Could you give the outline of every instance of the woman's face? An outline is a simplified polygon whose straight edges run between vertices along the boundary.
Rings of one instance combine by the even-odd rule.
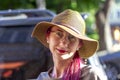
[[[49,35],[47,35],[47,43],[49,44],[49,48],[54,58],[61,59],[67,59],[72,58],[77,49],[79,49],[81,46],[79,39],[73,36],[67,32],[62,29],[58,27],[55,26],[51,28]]]

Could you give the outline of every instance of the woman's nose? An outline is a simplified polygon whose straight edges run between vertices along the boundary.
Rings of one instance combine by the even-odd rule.
[[[60,40],[60,45],[67,47],[68,47],[69,43],[69,41],[67,37],[62,37]]]

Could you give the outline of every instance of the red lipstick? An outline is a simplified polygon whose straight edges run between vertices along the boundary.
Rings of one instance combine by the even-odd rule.
[[[57,49],[60,53],[65,53],[66,51],[65,50]]]

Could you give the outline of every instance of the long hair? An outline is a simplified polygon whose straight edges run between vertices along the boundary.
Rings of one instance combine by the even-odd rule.
[[[63,79],[61,80],[80,80],[81,71],[80,66],[80,64],[82,60],[79,56],[78,52],[76,52],[73,58],[73,60],[65,71],[63,77]]]

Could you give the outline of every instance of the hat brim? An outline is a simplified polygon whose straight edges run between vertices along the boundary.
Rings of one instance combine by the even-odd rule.
[[[42,44],[48,48],[48,44],[46,40],[46,33],[48,28],[52,26],[56,26],[60,28],[61,28],[69,33],[74,36],[78,38],[83,40],[83,46],[78,50],[80,57],[85,58],[87,58],[91,56],[95,53],[98,48],[98,41],[95,40],[88,37],[84,35],[81,35],[79,34],[67,27],[65,27],[61,25],[56,24],[51,22],[47,22],[43,21],[45,22],[41,22],[36,25],[32,33],[32,37],[36,37]]]

